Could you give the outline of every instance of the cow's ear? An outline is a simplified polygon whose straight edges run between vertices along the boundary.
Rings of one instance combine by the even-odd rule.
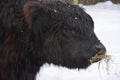
[[[36,1],[30,1],[25,4],[23,9],[24,13],[25,19],[29,27],[30,29],[32,25],[33,26],[44,25],[46,21],[45,22],[47,11],[47,7],[44,3]]]

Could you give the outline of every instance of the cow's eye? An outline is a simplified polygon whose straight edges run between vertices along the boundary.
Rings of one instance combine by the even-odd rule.
[[[75,34],[75,30],[71,30],[71,33],[74,34]]]
[[[65,31],[72,35],[76,34],[76,31],[73,29],[68,29]]]
[[[63,30],[63,34],[68,37],[70,37],[76,35],[76,31],[73,29],[69,29],[67,28]]]
[[[93,33],[92,31],[91,33],[89,33],[88,37],[92,37]]]
[[[93,35],[91,34],[87,35],[90,37]]]

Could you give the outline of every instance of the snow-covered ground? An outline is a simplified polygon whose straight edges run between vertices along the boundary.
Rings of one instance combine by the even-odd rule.
[[[96,63],[92,65],[88,68],[84,70],[83,69],[77,70],[79,69],[75,69],[69,70],[71,69],[56,66],[51,64],[51,65],[46,64],[41,68],[39,73],[37,74],[36,79],[37,80],[120,80],[120,46],[120,4],[113,4],[112,2],[109,1],[102,3],[99,3],[95,5],[88,6],[80,5],[81,6],[86,9],[84,10],[91,15],[95,23],[95,32],[102,43],[106,46],[107,50],[107,54],[112,55],[112,61],[110,61],[109,66],[106,66],[105,62],[103,61],[101,62],[100,67],[99,69],[98,66],[99,68],[98,64],[100,63]],[[106,67],[109,67],[109,70],[106,70]]]

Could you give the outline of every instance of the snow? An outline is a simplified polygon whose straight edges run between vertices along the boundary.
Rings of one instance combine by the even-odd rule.
[[[56,66],[52,64],[50,65],[46,64],[41,68],[36,77],[36,80],[120,80],[120,68],[119,70],[120,64],[120,35],[120,4],[114,4],[110,1],[107,1],[103,3],[99,3],[95,5],[85,6],[80,4],[84,9],[85,7],[85,11],[91,15],[94,21],[95,25],[95,32],[98,37],[105,46],[106,46],[107,50],[107,54],[111,55],[112,56],[112,60],[109,63],[109,65],[106,65],[106,64],[103,60],[100,64],[100,67],[99,64],[99,63],[95,63],[91,65],[91,66],[86,69],[79,69],[81,70],[75,69],[70,69],[63,67]]]

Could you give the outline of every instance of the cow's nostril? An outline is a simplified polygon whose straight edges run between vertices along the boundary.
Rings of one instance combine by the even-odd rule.
[[[105,47],[101,44],[96,44],[95,46],[95,50],[96,50],[98,54],[105,54],[106,52],[106,51]]]

